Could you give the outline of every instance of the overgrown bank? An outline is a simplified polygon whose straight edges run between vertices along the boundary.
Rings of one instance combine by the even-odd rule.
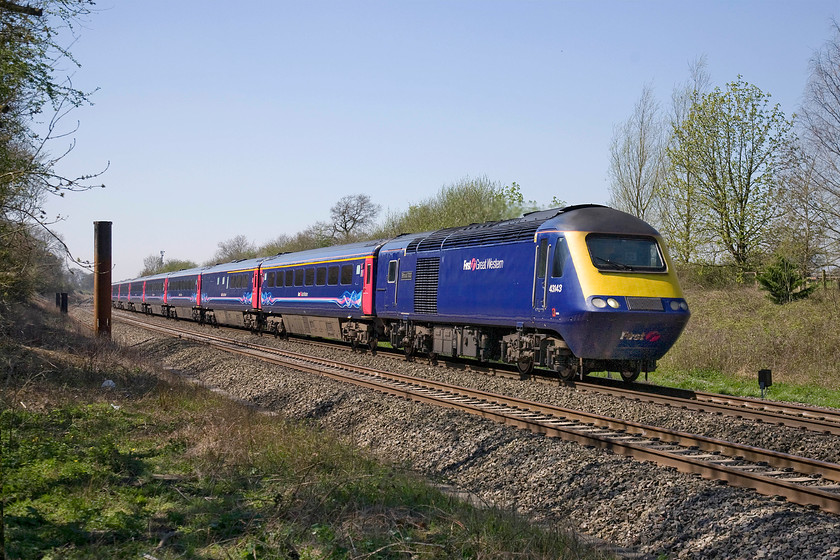
[[[715,289],[690,287],[685,290],[692,313],[688,326],[677,343],[661,361],[655,380],[666,379],[698,388],[707,384],[714,387],[728,387],[734,392],[758,393],[757,370],[767,368],[773,371],[773,398],[783,398],[781,387],[790,386],[786,395],[794,399],[840,407],[840,291],[836,287],[820,288],[809,298],[782,305],[772,303],[764,292],[752,285],[731,285]]]
[[[40,312],[28,312],[0,341],[4,363],[2,429],[3,498],[5,507],[5,546],[8,558],[107,558],[150,556],[156,558],[360,558],[454,557],[599,558],[599,553],[582,552],[578,545],[561,532],[532,527],[521,518],[491,509],[472,509],[411,475],[373,461],[368,456],[315,429],[260,414],[175,378],[164,379],[137,365],[139,357],[123,354],[107,344],[96,343],[80,332],[65,333],[61,318],[50,317],[47,325],[40,324]],[[100,386],[105,378],[115,381],[116,389],[106,390]]]

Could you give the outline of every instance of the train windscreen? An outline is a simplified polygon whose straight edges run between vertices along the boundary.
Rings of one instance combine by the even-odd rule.
[[[589,234],[586,238],[586,242],[593,265],[600,270],[615,272],[666,272],[666,266],[656,238],[643,236],[628,236],[604,234]]]

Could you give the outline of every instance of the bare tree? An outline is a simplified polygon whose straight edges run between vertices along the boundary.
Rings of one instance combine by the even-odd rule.
[[[825,224],[835,241],[840,240],[840,24],[834,20],[833,25],[834,36],[825,43],[821,49],[814,54],[810,62],[811,74],[806,89],[801,113],[807,152],[813,159],[813,169],[816,179],[816,186],[825,190],[820,194],[825,204],[821,207],[825,217]]]
[[[255,257],[257,253],[256,249],[252,242],[244,235],[238,235],[230,239],[218,243],[218,248],[212,259],[208,264],[222,263]]]
[[[794,261],[802,275],[808,275],[817,269],[826,265],[829,248],[826,243],[825,194],[816,174],[816,161],[812,154],[803,153],[800,149],[791,149],[785,170],[780,178],[783,191],[781,198],[781,208],[784,212],[771,229],[771,250]]]
[[[380,205],[373,203],[370,197],[364,194],[358,194],[344,196],[335,203],[330,210],[332,222],[333,237],[336,242],[344,242],[358,239],[370,230],[380,210]]]
[[[615,130],[610,150],[611,155],[609,172],[612,180],[610,188],[612,206],[641,218],[645,219],[659,193],[664,175],[664,156],[665,138],[664,127],[659,115],[659,104],[650,85],[645,85],[630,118]]]

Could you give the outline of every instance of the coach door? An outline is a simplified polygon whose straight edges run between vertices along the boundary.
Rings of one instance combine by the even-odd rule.
[[[253,309],[261,309],[261,298],[260,294],[261,290],[261,272],[259,266],[253,271],[252,289],[252,298],[251,305]]]
[[[374,270],[374,257],[366,257],[363,264],[364,270],[362,297],[362,313],[365,315],[373,315],[373,300],[374,288],[373,284]]]
[[[536,248],[532,304],[535,311],[541,311],[545,309],[545,304],[547,285],[547,277],[548,257],[550,246],[548,239],[542,238]]]

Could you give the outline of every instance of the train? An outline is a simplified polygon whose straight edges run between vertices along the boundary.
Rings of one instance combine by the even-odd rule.
[[[651,225],[632,215],[601,205],[585,204],[527,213],[518,218],[470,225],[213,265],[126,280],[112,284],[113,307],[173,318],[188,318],[204,324],[235,326],[279,336],[289,334],[347,341],[354,348],[376,349],[385,341],[409,358],[454,356],[514,364],[522,376],[530,375],[537,366],[554,372],[567,381],[594,372],[617,372],[628,383],[656,369],[657,361],[674,345],[691,315],[662,237]]]

